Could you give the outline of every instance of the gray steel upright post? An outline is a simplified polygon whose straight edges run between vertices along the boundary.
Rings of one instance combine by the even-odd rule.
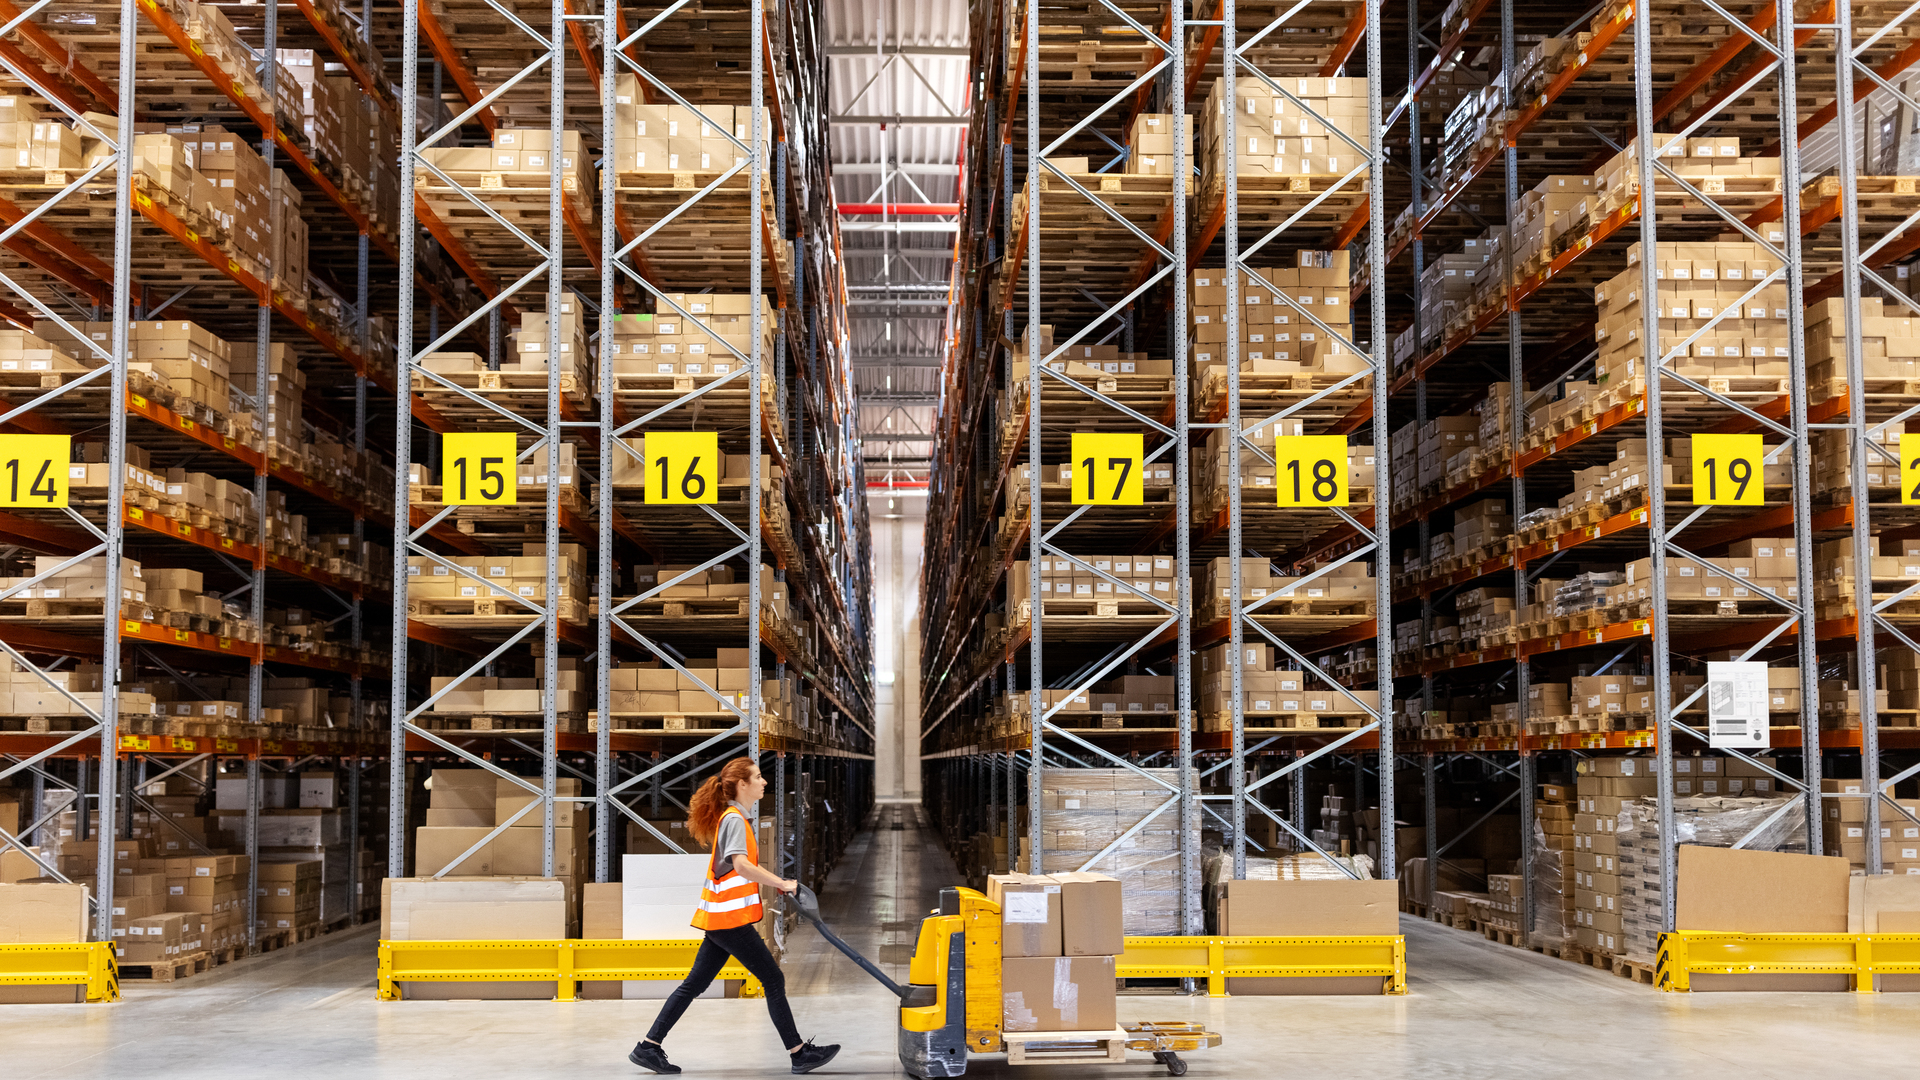
[[[544,510],[545,604],[541,699],[542,727],[543,877],[555,874],[555,813],[557,734],[558,637],[560,604],[558,571],[560,474],[564,430],[561,414],[561,378],[562,306],[565,295],[563,271],[565,236],[562,154],[565,114],[566,0],[550,0],[549,67],[548,226],[549,261],[546,296],[547,374],[546,425],[547,479]]]
[[[1795,543],[1799,556],[1795,561],[1798,605],[1802,613],[1796,638],[1798,665],[1801,673],[1800,718],[1808,852],[1822,851],[1821,769],[1817,639],[1812,622],[1815,608],[1811,492],[1811,444],[1808,418],[1800,196],[1801,180],[1797,109],[1780,109],[1782,223],[1787,291],[1789,415],[1794,445],[1791,494]],[[1797,101],[1795,14],[1791,5],[1780,6],[1776,22],[1776,44],[1784,59],[1777,68],[1779,102]],[[1850,125],[1853,111],[1850,97],[1841,111],[1843,127]],[[1856,579],[1866,573],[1867,565],[1856,564]]]
[[[750,128],[749,185],[751,210],[749,217],[749,296],[751,349],[748,376],[748,460],[750,479],[745,527],[748,537],[748,621],[747,625],[748,691],[746,754],[755,761],[759,758],[763,701],[761,682],[761,565],[763,541],[761,522],[763,467],[761,458],[763,413],[762,382],[767,363],[761,338],[764,322],[763,303],[764,214],[766,209],[762,194],[767,170],[766,147],[770,137],[763,114],[765,103],[764,35],[763,0],[751,0]]]
[[[1856,687],[1860,704],[1862,789],[1866,796],[1864,835],[1869,838],[1880,836],[1881,807],[1874,608],[1873,576],[1868,572],[1874,552],[1870,523],[1870,494],[1864,465],[1873,449],[1866,418],[1861,312],[1860,243],[1857,171],[1858,141],[1851,108],[1838,110],[1838,174],[1841,186],[1841,269],[1843,302],[1847,313],[1845,341],[1849,404],[1850,496],[1853,511],[1852,546],[1856,616]],[[1835,4],[1836,102],[1854,101],[1851,4]],[[1866,875],[1873,876],[1882,873],[1881,846],[1869,840],[1866,853]],[[1897,475],[1903,471],[1897,461],[1891,466]]]
[[[267,638],[265,623],[266,555],[272,519],[269,503],[267,468],[264,462],[253,479],[260,551],[253,568],[249,593],[251,619],[264,644]],[[258,758],[249,758],[249,790],[245,834],[248,861],[247,912],[249,950],[257,946],[258,914],[258,849],[259,785],[257,781]],[[267,418],[271,415],[270,360],[273,309],[264,301],[257,309],[255,353],[256,415],[262,419],[262,437],[272,438]],[[267,102],[274,102],[277,85],[277,3],[264,7],[263,92]],[[263,704],[264,656],[249,664],[247,716],[250,723],[259,723]],[[269,178],[275,166],[276,146],[270,132],[263,132],[260,153]],[[270,257],[267,283],[271,289],[272,273]]]
[[[121,596],[121,563],[124,546],[124,526],[120,509],[124,505],[127,446],[126,395],[131,295],[132,191],[136,66],[135,34],[127,33],[120,37],[113,271],[112,381],[109,391],[107,511],[101,524],[107,538],[102,556],[105,562],[105,593],[109,598]],[[121,657],[118,618],[104,620],[100,746],[100,819],[103,825],[110,821],[118,750],[118,691]],[[115,856],[112,830],[103,826],[96,837],[95,939],[112,941]],[[120,0],[121,26],[135,26],[139,17],[133,0]],[[88,817],[83,782],[75,809],[82,830]],[[80,763],[84,778],[84,757]]]
[[[1375,468],[1373,529],[1376,621],[1375,649],[1378,748],[1379,874],[1384,880],[1397,878],[1395,819],[1395,760],[1393,634],[1391,611],[1393,575],[1391,552],[1391,479],[1388,412],[1392,365],[1386,309],[1386,238],[1389,224],[1384,203],[1385,163],[1382,92],[1383,71],[1382,0],[1368,0],[1366,35],[1367,41],[1369,150],[1368,197],[1369,201],[1368,252],[1371,310],[1372,422]]]
[[[1028,849],[1030,873],[1044,874],[1043,816],[1041,812],[1043,777],[1043,607],[1040,570],[1043,550],[1041,406],[1044,345],[1039,331],[1042,316],[1041,285],[1040,203],[1042,181],[1038,50],[1039,4],[1030,0],[1026,7],[1026,37],[1029,47],[1024,50],[1027,121],[1028,194],[1026,231],[1028,376],[1028,484],[1029,522],[1028,594],[1030,603],[1029,694],[1031,765],[1028,776]]]
[[[1507,238],[1503,245],[1503,271],[1509,301],[1507,314],[1509,387],[1508,446],[1512,504],[1509,517],[1517,524],[1527,512],[1527,488],[1518,460],[1525,426],[1525,369],[1522,345],[1522,319],[1519,309],[1510,302],[1519,282],[1514,263],[1513,213],[1520,196],[1517,149],[1509,140],[1504,149]],[[1509,114],[1518,103],[1518,94],[1512,78],[1517,66],[1514,21],[1514,0],[1501,0],[1501,38],[1504,106]],[[1523,753],[1520,764],[1522,777],[1520,845],[1523,881],[1530,884],[1535,853],[1531,826],[1532,810],[1531,759]],[[1528,658],[1515,652],[1515,688],[1522,718],[1520,731],[1525,732],[1524,714],[1529,700],[1530,670]],[[1515,611],[1525,602],[1529,576],[1526,564],[1515,558],[1512,574]],[[1522,918],[1522,930],[1530,933],[1531,923]],[[1523,904],[1523,915],[1529,908]]]
[[[613,579],[614,575],[612,520],[614,515],[612,471],[616,453],[625,453],[615,445],[613,340],[617,323],[615,289],[616,269],[615,195],[618,169],[614,135],[605,135],[601,165],[600,258],[600,319],[598,351],[600,422],[597,428],[599,476],[597,526],[598,560],[596,594],[599,615],[595,623],[597,670],[595,694],[596,715],[594,771],[595,821],[594,881],[604,883],[613,880],[612,834],[616,816],[611,789],[616,781],[611,740],[611,673],[615,667],[612,646]],[[615,70],[618,63],[616,9],[613,4],[602,8],[602,48],[599,92],[603,133],[616,132]]]
[[[1184,3],[1172,5],[1169,43],[1172,47],[1167,106],[1174,133],[1171,249],[1175,265],[1171,283],[1173,306],[1169,324],[1174,393],[1175,450],[1174,513],[1177,638],[1175,659],[1176,707],[1178,711],[1179,865],[1182,934],[1194,935],[1204,932],[1200,852],[1201,806],[1196,789],[1198,773],[1193,760],[1194,721],[1192,665],[1193,641],[1193,601],[1191,575],[1192,502],[1191,395],[1187,341],[1189,270],[1187,201],[1191,146],[1186,133],[1186,59]]]
[[[1645,363],[1646,438],[1650,453],[1664,453],[1661,383],[1661,328],[1657,303],[1659,280],[1654,253],[1657,249],[1655,144],[1652,117],[1651,13],[1643,2],[1634,7],[1633,68],[1635,92],[1636,155],[1641,248],[1641,330]],[[1677,854],[1674,839],[1673,719],[1668,658],[1671,648],[1666,588],[1667,536],[1666,495],[1663,483],[1649,483],[1648,530],[1652,619],[1651,672],[1657,752],[1657,803],[1661,846],[1660,877],[1663,907],[1662,928],[1670,930],[1674,925]]]
[[[395,410],[395,493],[393,518],[392,651],[389,728],[388,847],[388,877],[405,877],[406,771],[406,717],[408,713],[408,646],[407,627],[408,557],[411,529],[408,475],[412,448],[412,425],[410,411]],[[405,270],[414,266],[417,224],[411,199],[400,199],[399,256],[399,284],[396,315],[397,390],[402,405],[407,402],[415,343],[413,275]],[[401,63],[399,189],[405,193],[414,190],[420,35],[417,10],[408,10],[401,19],[403,38]]]
[[[1240,479],[1242,431],[1240,387],[1240,287],[1237,161],[1237,0],[1222,0],[1222,76],[1224,112],[1224,225],[1226,296],[1225,300],[1227,391],[1226,432],[1229,522],[1228,534],[1229,586],[1229,642],[1231,679],[1229,776],[1232,796],[1230,811],[1232,878],[1245,879],[1247,786],[1245,761],[1243,576],[1241,570],[1244,519]]]

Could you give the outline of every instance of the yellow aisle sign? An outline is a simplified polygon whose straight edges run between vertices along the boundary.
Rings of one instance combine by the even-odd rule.
[[[63,435],[0,435],[0,506],[64,508],[70,504],[67,483],[71,456],[71,437]]]
[[[1759,505],[1763,503],[1763,460],[1766,452],[1761,434],[1705,434],[1691,436],[1691,457],[1693,505]]]
[[[667,504],[718,504],[718,485],[720,462],[716,432],[649,432],[645,437],[648,477],[645,485],[647,501]]]
[[[1349,448],[1344,435],[1286,436],[1276,438],[1274,452],[1276,469],[1275,478],[1278,505],[1292,507],[1343,507],[1349,505]]]
[[[1143,503],[1144,436],[1139,434],[1074,434],[1071,441],[1072,463],[1071,492],[1073,505],[1139,505]]]
[[[517,501],[517,436],[514,432],[484,433],[449,433],[444,436],[443,502],[448,505],[515,505]]]
[[[1912,447],[1907,446],[1903,437],[1901,450],[1902,470],[1901,490],[1903,504],[1920,505],[1920,437],[1916,437]]]

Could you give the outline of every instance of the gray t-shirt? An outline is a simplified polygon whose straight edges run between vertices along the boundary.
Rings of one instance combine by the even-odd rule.
[[[736,814],[724,813],[718,825],[715,848],[716,856],[714,876],[716,880],[726,877],[733,872],[733,856],[748,854],[746,830],[744,817]]]

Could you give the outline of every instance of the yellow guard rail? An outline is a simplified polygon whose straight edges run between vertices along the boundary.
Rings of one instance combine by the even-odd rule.
[[[1405,936],[1369,936],[1249,937],[1197,936],[1126,937],[1125,950],[1116,960],[1117,978],[1206,978],[1210,997],[1226,997],[1226,978],[1381,977],[1383,994],[1406,994]]]
[[[114,949],[111,942],[86,942],[53,944],[0,944],[0,985],[85,985],[87,1003],[114,1002],[120,998]]]
[[[1655,986],[1665,991],[1690,992],[1693,974],[1841,974],[1851,978],[1855,992],[1874,993],[1874,975],[1920,975],[1920,933],[1847,934],[1843,933],[1740,933],[1705,931],[1679,931],[1660,935],[1655,967]]]
[[[381,1000],[400,1000],[400,982],[557,981],[557,1000],[574,1001],[576,981],[679,980],[687,976],[701,941],[691,940],[380,941],[379,951],[378,995]],[[760,984],[735,960],[729,959],[717,978],[744,980],[743,996],[760,996]]]

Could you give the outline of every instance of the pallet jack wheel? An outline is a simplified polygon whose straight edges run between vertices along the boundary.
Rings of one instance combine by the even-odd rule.
[[[1164,1064],[1167,1069],[1169,1075],[1176,1077],[1184,1076],[1187,1071],[1187,1065],[1174,1051],[1156,1051],[1153,1058],[1158,1063]]]

